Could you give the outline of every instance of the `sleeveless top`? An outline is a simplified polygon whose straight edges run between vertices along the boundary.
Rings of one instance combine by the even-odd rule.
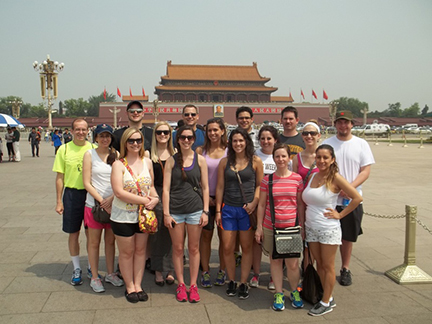
[[[262,149],[259,149],[255,151],[255,155],[256,155],[262,159],[264,170],[264,175],[266,175],[274,173],[276,170],[276,165],[273,159],[273,155],[271,154],[266,154],[262,152]]]
[[[310,167],[305,167],[302,161],[301,154],[300,152],[297,156],[298,164],[297,173],[301,175],[302,179],[306,179],[305,178],[310,169]],[[316,173],[319,171],[317,167],[315,166],[313,170],[312,168],[311,174]]]
[[[227,151],[228,149],[226,147],[224,155],[220,158],[216,159],[212,158],[207,155],[207,152],[203,152],[202,154],[205,159],[206,159],[208,170],[209,195],[213,197],[215,196],[216,192],[217,180],[218,166],[221,159],[227,156]]]
[[[234,171],[230,167],[228,160],[227,163],[224,176],[225,178],[224,199],[224,203],[230,206],[237,207],[242,207],[245,203],[239,185],[238,179]],[[242,181],[243,188],[247,202],[252,202],[254,198],[255,192],[255,184],[256,176],[252,164],[251,160],[246,167],[246,168],[238,172]]]
[[[178,152],[173,156],[175,164],[172,170],[170,192],[170,198],[169,205],[171,214],[188,214],[203,210],[203,205],[201,185],[201,171],[198,162],[198,155],[194,151],[194,156],[192,165],[188,167],[184,167],[184,170],[187,176],[187,180],[183,180],[182,177],[181,167],[177,163]],[[197,193],[193,188],[199,188]]]
[[[152,161],[153,166],[154,182],[154,186],[157,192],[160,199],[162,199],[163,183],[163,173],[166,161],[158,160],[161,162],[156,162]]]
[[[121,200],[115,196],[112,205],[111,220],[115,222],[122,223],[138,223],[138,211],[139,205],[127,203]],[[140,186],[142,192],[144,196],[148,196],[151,185],[152,180],[149,172],[147,164],[143,157],[143,170],[139,175],[135,175],[137,179]],[[123,181],[123,189],[127,191],[138,195],[137,187],[136,182],[124,166]]]
[[[102,197],[102,198],[106,198],[110,197],[113,193],[110,179],[112,166],[101,160],[95,148],[88,151],[91,156],[91,184]],[[93,207],[95,203],[94,197],[89,193],[87,191],[86,203],[85,201],[87,207]]]
[[[337,204],[337,200],[339,193],[334,193],[330,190],[326,188],[325,184],[317,188],[311,188],[310,185],[314,176],[317,174],[315,172],[312,177],[302,195],[304,203],[306,204],[306,215],[305,226],[315,229],[327,229],[336,227],[340,226],[340,221],[337,219],[329,219],[324,216],[324,212],[327,212],[326,208],[330,208],[335,209]]]

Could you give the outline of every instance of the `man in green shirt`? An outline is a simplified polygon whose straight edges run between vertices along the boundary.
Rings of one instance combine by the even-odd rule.
[[[83,183],[82,174],[82,165],[84,153],[88,150],[92,148],[92,144],[85,139],[88,132],[88,124],[83,118],[76,118],[72,124],[72,129],[73,141],[61,146],[57,152],[52,170],[57,173],[56,180],[56,212],[63,216],[63,231],[69,234],[69,238],[68,242],[70,254],[73,264],[74,270],[72,276],[71,285],[82,285],[82,272],[79,261],[79,255],[80,249],[79,240],[79,236],[84,217],[84,211],[86,196],[86,191]]]

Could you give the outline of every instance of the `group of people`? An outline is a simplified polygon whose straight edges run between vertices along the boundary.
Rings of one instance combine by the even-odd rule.
[[[342,255],[341,285],[350,285],[352,280],[349,266],[353,243],[362,232],[361,184],[368,178],[374,159],[368,144],[363,140],[351,135],[352,117],[351,112],[338,112],[335,124],[338,134],[319,145],[320,129],[315,120],[307,122],[300,134],[297,130],[299,119],[296,108],[289,106],[282,110],[281,119],[284,130],[282,135],[272,126],[264,126],[257,132],[253,127],[253,111],[248,107],[239,107],[236,112],[238,127],[228,134],[222,118],[209,119],[204,128],[198,127],[199,111],[195,105],[185,105],[182,114],[184,125],[173,131],[167,122],[158,122],[153,129],[141,125],[144,114],[142,103],[133,100],[127,106],[129,125],[114,132],[108,124],[97,125],[94,134],[97,148],[85,140],[88,126],[84,119],[76,119],[72,126],[73,141],[58,150],[53,169],[57,174],[56,182],[57,196],[56,212],[63,215],[63,230],[69,234],[69,248],[74,268],[71,284],[82,285],[82,272],[79,260],[79,234],[83,220],[86,227],[90,285],[95,292],[103,292],[105,288],[98,272],[99,248],[103,229],[108,273],[104,280],[116,286],[125,285],[125,298],[130,302],[147,301],[148,297],[141,285],[147,258],[151,259],[150,265],[155,274],[154,280],[157,285],[173,284],[177,278],[176,299],[180,302],[200,302],[198,283],[204,288],[227,285],[226,294],[244,299],[249,298],[249,287],[259,287],[261,258],[263,252],[270,257],[271,276],[269,280],[269,289],[275,290],[272,308],[277,311],[285,309],[285,296],[283,292],[283,263],[285,263],[290,287],[289,297],[294,308],[303,308],[299,258],[273,259],[273,226],[269,198],[273,199],[276,229],[300,224],[303,228],[305,241],[317,268],[324,290],[323,298],[309,311],[309,315],[318,316],[331,312],[336,305],[332,295],[335,279],[335,259],[338,245]],[[155,211],[158,222],[158,232],[151,235],[140,231],[138,224],[138,211],[140,206]],[[215,226],[219,237],[219,268],[213,281],[210,270],[211,243]],[[110,223],[98,223],[93,219],[92,209],[96,203],[110,214]],[[184,262],[186,234],[189,259],[189,290],[184,278]],[[235,280],[236,256],[241,247],[242,256],[240,281]],[[114,270],[115,241],[119,251],[119,271]]]
[[[7,131],[5,135],[5,138],[8,155],[8,161],[11,162],[20,162],[21,160],[21,156],[19,146],[20,137],[20,133],[16,127],[7,127]],[[3,141],[1,137],[0,138],[0,162],[4,161],[3,160]]]

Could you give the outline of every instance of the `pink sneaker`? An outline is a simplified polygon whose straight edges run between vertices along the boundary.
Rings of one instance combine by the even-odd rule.
[[[183,284],[179,284],[176,291],[176,297],[177,301],[182,302],[186,302],[188,297],[187,294],[186,286]]]
[[[189,294],[189,302],[192,303],[196,303],[200,301],[200,297],[198,291],[197,285],[194,285],[190,287]]]

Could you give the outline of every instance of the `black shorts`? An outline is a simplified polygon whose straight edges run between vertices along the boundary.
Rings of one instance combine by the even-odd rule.
[[[216,206],[209,206],[209,212],[208,223],[207,225],[202,228],[209,231],[213,231],[215,226]]]
[[[64,207],[63,216],[63,224],[62,228],[64,232],[69,233],[75,233],[80,231],[84,218],[84,210],[87,192],[85,189],[81,190],[65,187],[63,195],[63,203]]]
[[[342,231],[342,240],[344,240],[352,242],[356,242],[359,235],[363,234],[362,230],[361,225],[363,214],[363,206],[361,203],[356,209],[346,216],[340,220],[341,227]],[[341,206],[337,206],[337,211],[339,212],[344,208]]]
[[[126,237],[130,237],[138,233],[142,233],[139,228],[139,224],[137,223],[121,223],[115,222],[111,220],[110,222],[113,233],[118,236]]]

